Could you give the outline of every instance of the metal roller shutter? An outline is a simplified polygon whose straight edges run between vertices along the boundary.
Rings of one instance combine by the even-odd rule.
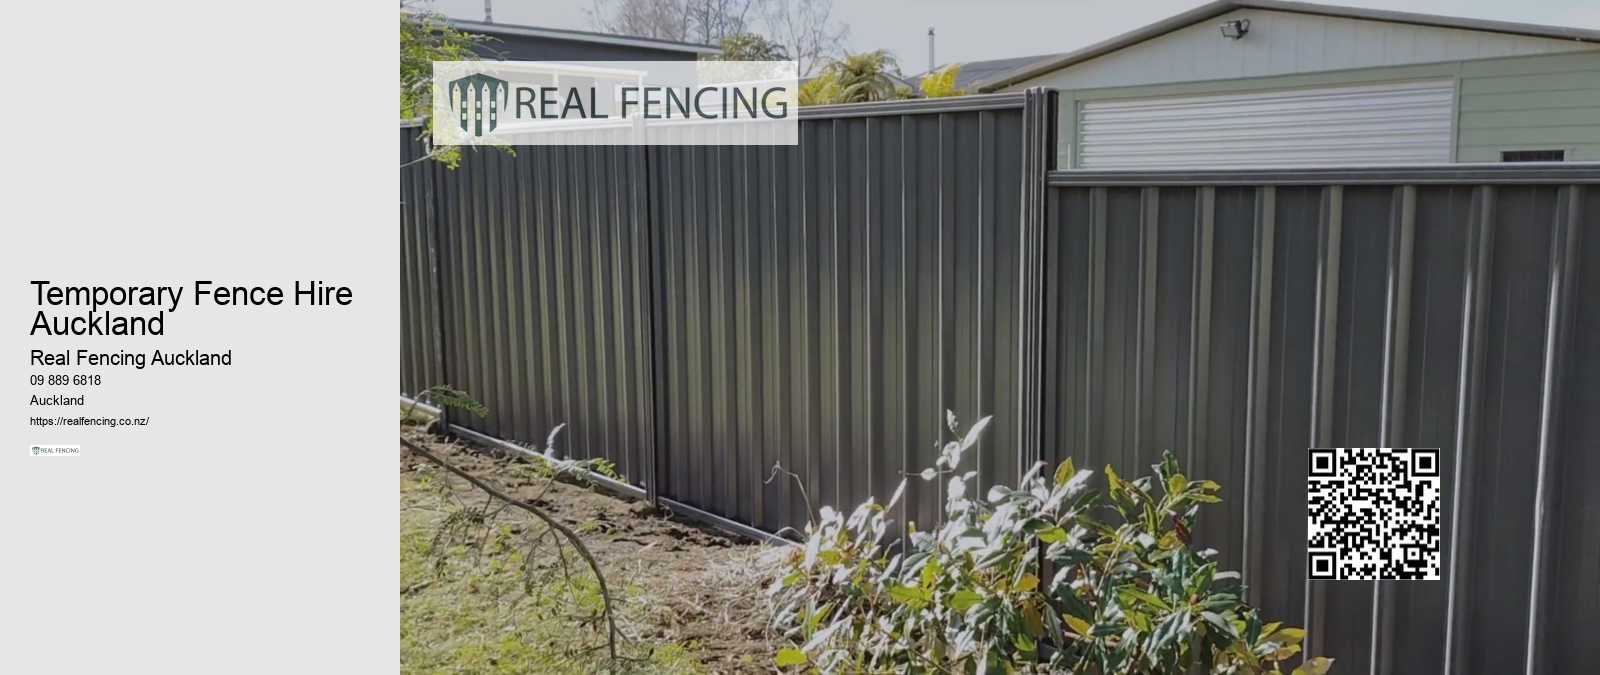
[[[1319,166],[1447,163],[1451,159],[1454,92],[1453,79],[1233,94],[1092,101],[1081,104],[1077,167],[1088,169],[1133,169]]]

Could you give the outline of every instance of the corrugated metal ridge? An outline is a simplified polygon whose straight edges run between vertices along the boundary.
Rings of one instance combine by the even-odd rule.
[[[927,99],[911,99],[862,103],[834,104],[799,107],[799,119],[840,118],[946,113],[1019,108],[1023,105],[1024,92],[1005,92],[1001,93]],[[401,128],[419,127],[427,123],[427,115],[417,118],[400,120]]]
[[[1050,186],[1113,186],[1130,185],[1153,186],[1196,185],[1327,185],[1483,183],[1488,184],[1600,184],[1600,162],[1552,162],[1547,163],[1473,164],[1452,164],[1397,166],[1380,169],[1315,167],[1262,169],[1174,170],[1058,170],[1050,172],[1048,179]]]
[[[864,103],[836,104],[799,107],[801,119],[836,118],[965,112],[998,109],[1022,108],[1025,92],[1006,92],[1004,93],[925,99],[913,99]]]

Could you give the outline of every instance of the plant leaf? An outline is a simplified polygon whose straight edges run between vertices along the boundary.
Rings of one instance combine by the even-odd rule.
[[[1053,485],[1060,486],[1064,484],[1076,474],[1076,469],[1072,459],[1069,457],[1063,460],[1058,466],[1053,477]]]
[[[1292,675],[1326,675],[1335,660],[1325,657],[1314,657],[1309,659],[1299,667],[1292,672]]]
[[[776,665],[781,667],[788,666],[802,665],[808,663],[809,659],[805,653],[798,649],[793,647],[785,647],[780,650],[775,659]]]
[[[1066,540],[1067,536],[1067,532],[1059,526],[1052,526],[1038,532],[1037,536],[1039,540],[1045,543],[1050,544]]]
[[[981,434],[992,420],[992,416],[985,416],[973,425],[968,431],[961,444],[964,450],[972,447],[977,443]]]
[[[1068,625],[1074,633],[1084,637],[1088,637],[1090,632],[1091,626],[1087,621],[1070,614],[1063,614],[1062,618]]]
[[[1119,595],[1124,596],[1129,599],[1144,603],[1158,608],[1164,611],[1171,611],[1170,605],[1159,597],[1155,595],[1132,586],[1127,586],[1118,589]],[[1126,604],[1133,604],[1131,601]]]
[[[899,483],[888,502],[883,506],[886,510],[891,509],[897,504],[902,497],[904,493],[906,485],[906,480],[902,479]]]
[[[920,586],[924,588],[930,588],[937,582],[939,574],[942,572],[942,567],[937,559],[932,559],[920,570]]]
[[[930,592],[917,586],[897,585],[889,589],[890,596],[899,603],[917,607],[925,605],[931,598]]]
[[[1186,477],[1181,474],[1174,474],[1166,479],[1166,490],[1168,495],[1179,494],[1188,489],[1189,483]]]
[[[982,601],[983,596],[976,591],[968,589],[962,589],[951,594],[947,604],[953,609],[959,612],[965,612],[974,605]]]
[[[1298,628],[1283,628],[1274,632],[1268,633],[1268,639],[1288,645],[1297,644],[1304,638],[1305,630]]]

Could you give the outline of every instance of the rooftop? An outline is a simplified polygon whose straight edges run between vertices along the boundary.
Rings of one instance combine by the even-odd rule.
[[[701,44],[574,30],[451,19],[447,22],[456,29],[472,33],[529,37],[539,37],[551,39],[637,47],[701,54],[719,54],[722,50],[716,46]]]
[[[1023,63],[1008,70],[975,81],[972,88],[989,91],[1091,59],[1239,9],[1256,9],[1459,29],[1595,43],[1600,44],[1600,30],[1530,24],[1374,9],[1346,7],[1282,0],[1219,0],[1068,53],[1019,58]]]

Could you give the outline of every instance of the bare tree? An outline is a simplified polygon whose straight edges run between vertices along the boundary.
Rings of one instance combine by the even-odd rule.
[[[811,75],[828,59],[842,52],[844,42],[849,32],[848,26],[832,17],[833,0],[769,0],[765,20],[771,39],[783,45],[791,58],[797,61],[799,72],[802,77]]]
[[[593,6],[588,12],[591,25],[606,32],[652,38],[715,44],[728,37],[751,32],[756,20],[760,18],[762,6],[770,0],[593,0]]]
[[[753,21],[758,18],[760,5],[764,4],[765,0],[687,0],[690,18],[692,39],[703,44],[718,44],[725,38],[750,32]]]
[[[594,0],[592,8],[588,11],[590,23],[597,29],[609,33],[667,40],[684,41],[688,38],[688,23],[687,0]]]
[[[750,33],[759,34],[782,46],[791,59],[797,60],[801,76],[811,75],[827,60],[840,54],[849,28],[833,15],[833,0],[593,0],[593,7],[588,11],[590,23],[597,29],[611,33],[719,45],[723,39]]]

